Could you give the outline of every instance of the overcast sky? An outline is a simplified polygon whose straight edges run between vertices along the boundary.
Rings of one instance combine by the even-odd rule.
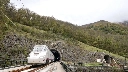
[[[67,21],[76,25],[76,24],[78,25],[82,25],[92,23],[100,20],[104,20],[112,22],[119,22],[124,20],[128,20],[128,0],[11,0],[11,3],[14,3],[14,5],[17,5],[16,8],[21,8],[24,4],[24,8],[28,8],[32,11],[36,12],[36,13],[41,15],[44,16],[51,16],[55,17],[55,18],[63,21]]]

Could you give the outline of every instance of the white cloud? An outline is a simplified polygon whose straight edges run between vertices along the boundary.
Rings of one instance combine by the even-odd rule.
[[[54,16],[56,18],[61,20],[70,22],[74,24],[81,25],[91,23],[102,19],[107,20],[112,22],[117,21],[121,21],[127,19],[128,19],[128,9],[127,11],[128,7],[128,0],[23,0],[19,1],[15,0],[12,0],[10,1],[16,4],[20,7],[22,6],[20,6],[21,4],[19,3],[23,3],[25,6],[26,7],[35,12],[41,15],[48,16]]]

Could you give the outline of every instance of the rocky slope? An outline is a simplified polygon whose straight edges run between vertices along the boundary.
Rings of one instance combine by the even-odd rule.
[[[1,47],[0,50],[1,53],[3,58],[7,58],[16,59],[20,58],[21,59],[26,58],[30,52],[33,48],[34,45],[39,44],[44,44],[48,45],[50,49],[56,49],[61,54],[62,58],[62,60],[72,62],[87,62],[85,63],[92,62],[96,62],[96,59],[99,58],[103,58],[104,55],[106,55],[102,52],[97,52],[99,51],[92,52],[85,49],[81,48],[77,45],[69,44],[62,40],[58,41],[46,40],[35,40],[28,38],[27,38],[23,36],[12,33],[8,33],[10,34],[5,35],[3,40],[0,43],[1,46],[0,47]],[[9,55],[10,55],[10,57],[6,56]],[[122,61],[118,59],[120,62]]]

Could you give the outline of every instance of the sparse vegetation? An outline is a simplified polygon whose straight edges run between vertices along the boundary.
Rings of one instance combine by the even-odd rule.
[[[101,63],[93,62],[91,63],[85,63],[84,66],[102,66],[102,64]]]

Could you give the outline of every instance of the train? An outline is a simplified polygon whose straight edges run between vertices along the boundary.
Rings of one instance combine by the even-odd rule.
[[[28,64],[47,64],[54,61],[55,60],[55,56],[54,55],[49,49],[47,45],[36,45],[32,48],[34,49],[32,50],[27,58]]]

